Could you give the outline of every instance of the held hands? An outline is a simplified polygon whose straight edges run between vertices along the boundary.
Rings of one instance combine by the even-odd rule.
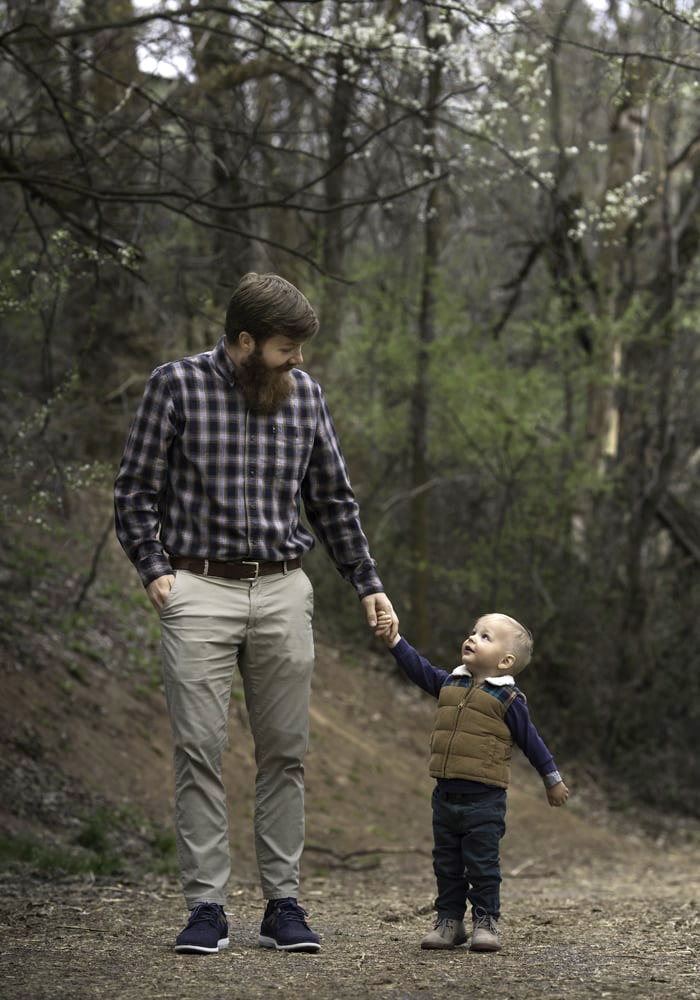
[[[160,612],[169,594],[174,582],[175,578],[174,574],[168,574],[151,581],[146,588],[146,592],[152,604],[156,611]]]
[[[387,644],[394,645],[398,639],[398,628],[399,620],[387,596],[383,593],[375,593],[362,598],[362,603],[365,609],[368,626],[374,630],[375,635],[382,638]],[[388,639],[393,640],[389,644]]]
[[[383,640],[386,645],[390,648],[396,645],[400,639],[398,632],[398,619],[396,619],[396,629],[393,629],[393,619],[397,616],[393,616],[386,612],[380,612],[377,617],[377,626],[375,629],[375,635]]]
[[[562,806],[567,800],[569,796],[569,792],[568,788],[562,780],[555,785],[547,788],[546,789],[547,798],[550,806],[555,807]]]

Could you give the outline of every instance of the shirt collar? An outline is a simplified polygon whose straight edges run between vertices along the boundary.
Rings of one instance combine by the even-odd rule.
[[[235,384],[235,368],[233,362],[226,349],[226,340],[225,335],[222,335],[212,353],[214,364],[218,371],[230,385]]]
[[[502,675],[498,676],[485,678],[485,680],[494,685],[499,686],[511,685],[512,687],[515,684],[514,677],[510,675]],[[463,664],[459,664],[452,672],[452,676],[472,676],[471,671]]]

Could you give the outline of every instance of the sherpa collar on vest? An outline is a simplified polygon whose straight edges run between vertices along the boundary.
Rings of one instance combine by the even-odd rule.
[[[485,678],[486,681],[497,686],[503,686],[508,685],[515,686],[515,679],[510,675],[501,675],[503,676],[489,677]],[[472,676],[471,671],[463,664],[459,664],[452,672],[452,676]]]

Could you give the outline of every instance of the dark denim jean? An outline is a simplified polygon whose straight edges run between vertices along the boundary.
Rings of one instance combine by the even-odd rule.
[[[498,920],[500,913],[500,889],[501,877],[499,845],[505,831],[506,789],[494,788],[479,794],[465,794],[442,792],[436,785],[432,797],[433,829],[434,842],[433,863],[438,893],[435,903],[438,917],[463,920],[468,902],[472,905],[472,919],[488,914]]]

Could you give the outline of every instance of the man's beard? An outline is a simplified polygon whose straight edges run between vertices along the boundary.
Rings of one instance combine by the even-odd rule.
[[[248,407],[256,413],[267,414],[276,413],[291,396],[295,384],[294,379],[287,368],[269,368],[257,353],[252,355],[238,365],[236,371],[236,379]]]

